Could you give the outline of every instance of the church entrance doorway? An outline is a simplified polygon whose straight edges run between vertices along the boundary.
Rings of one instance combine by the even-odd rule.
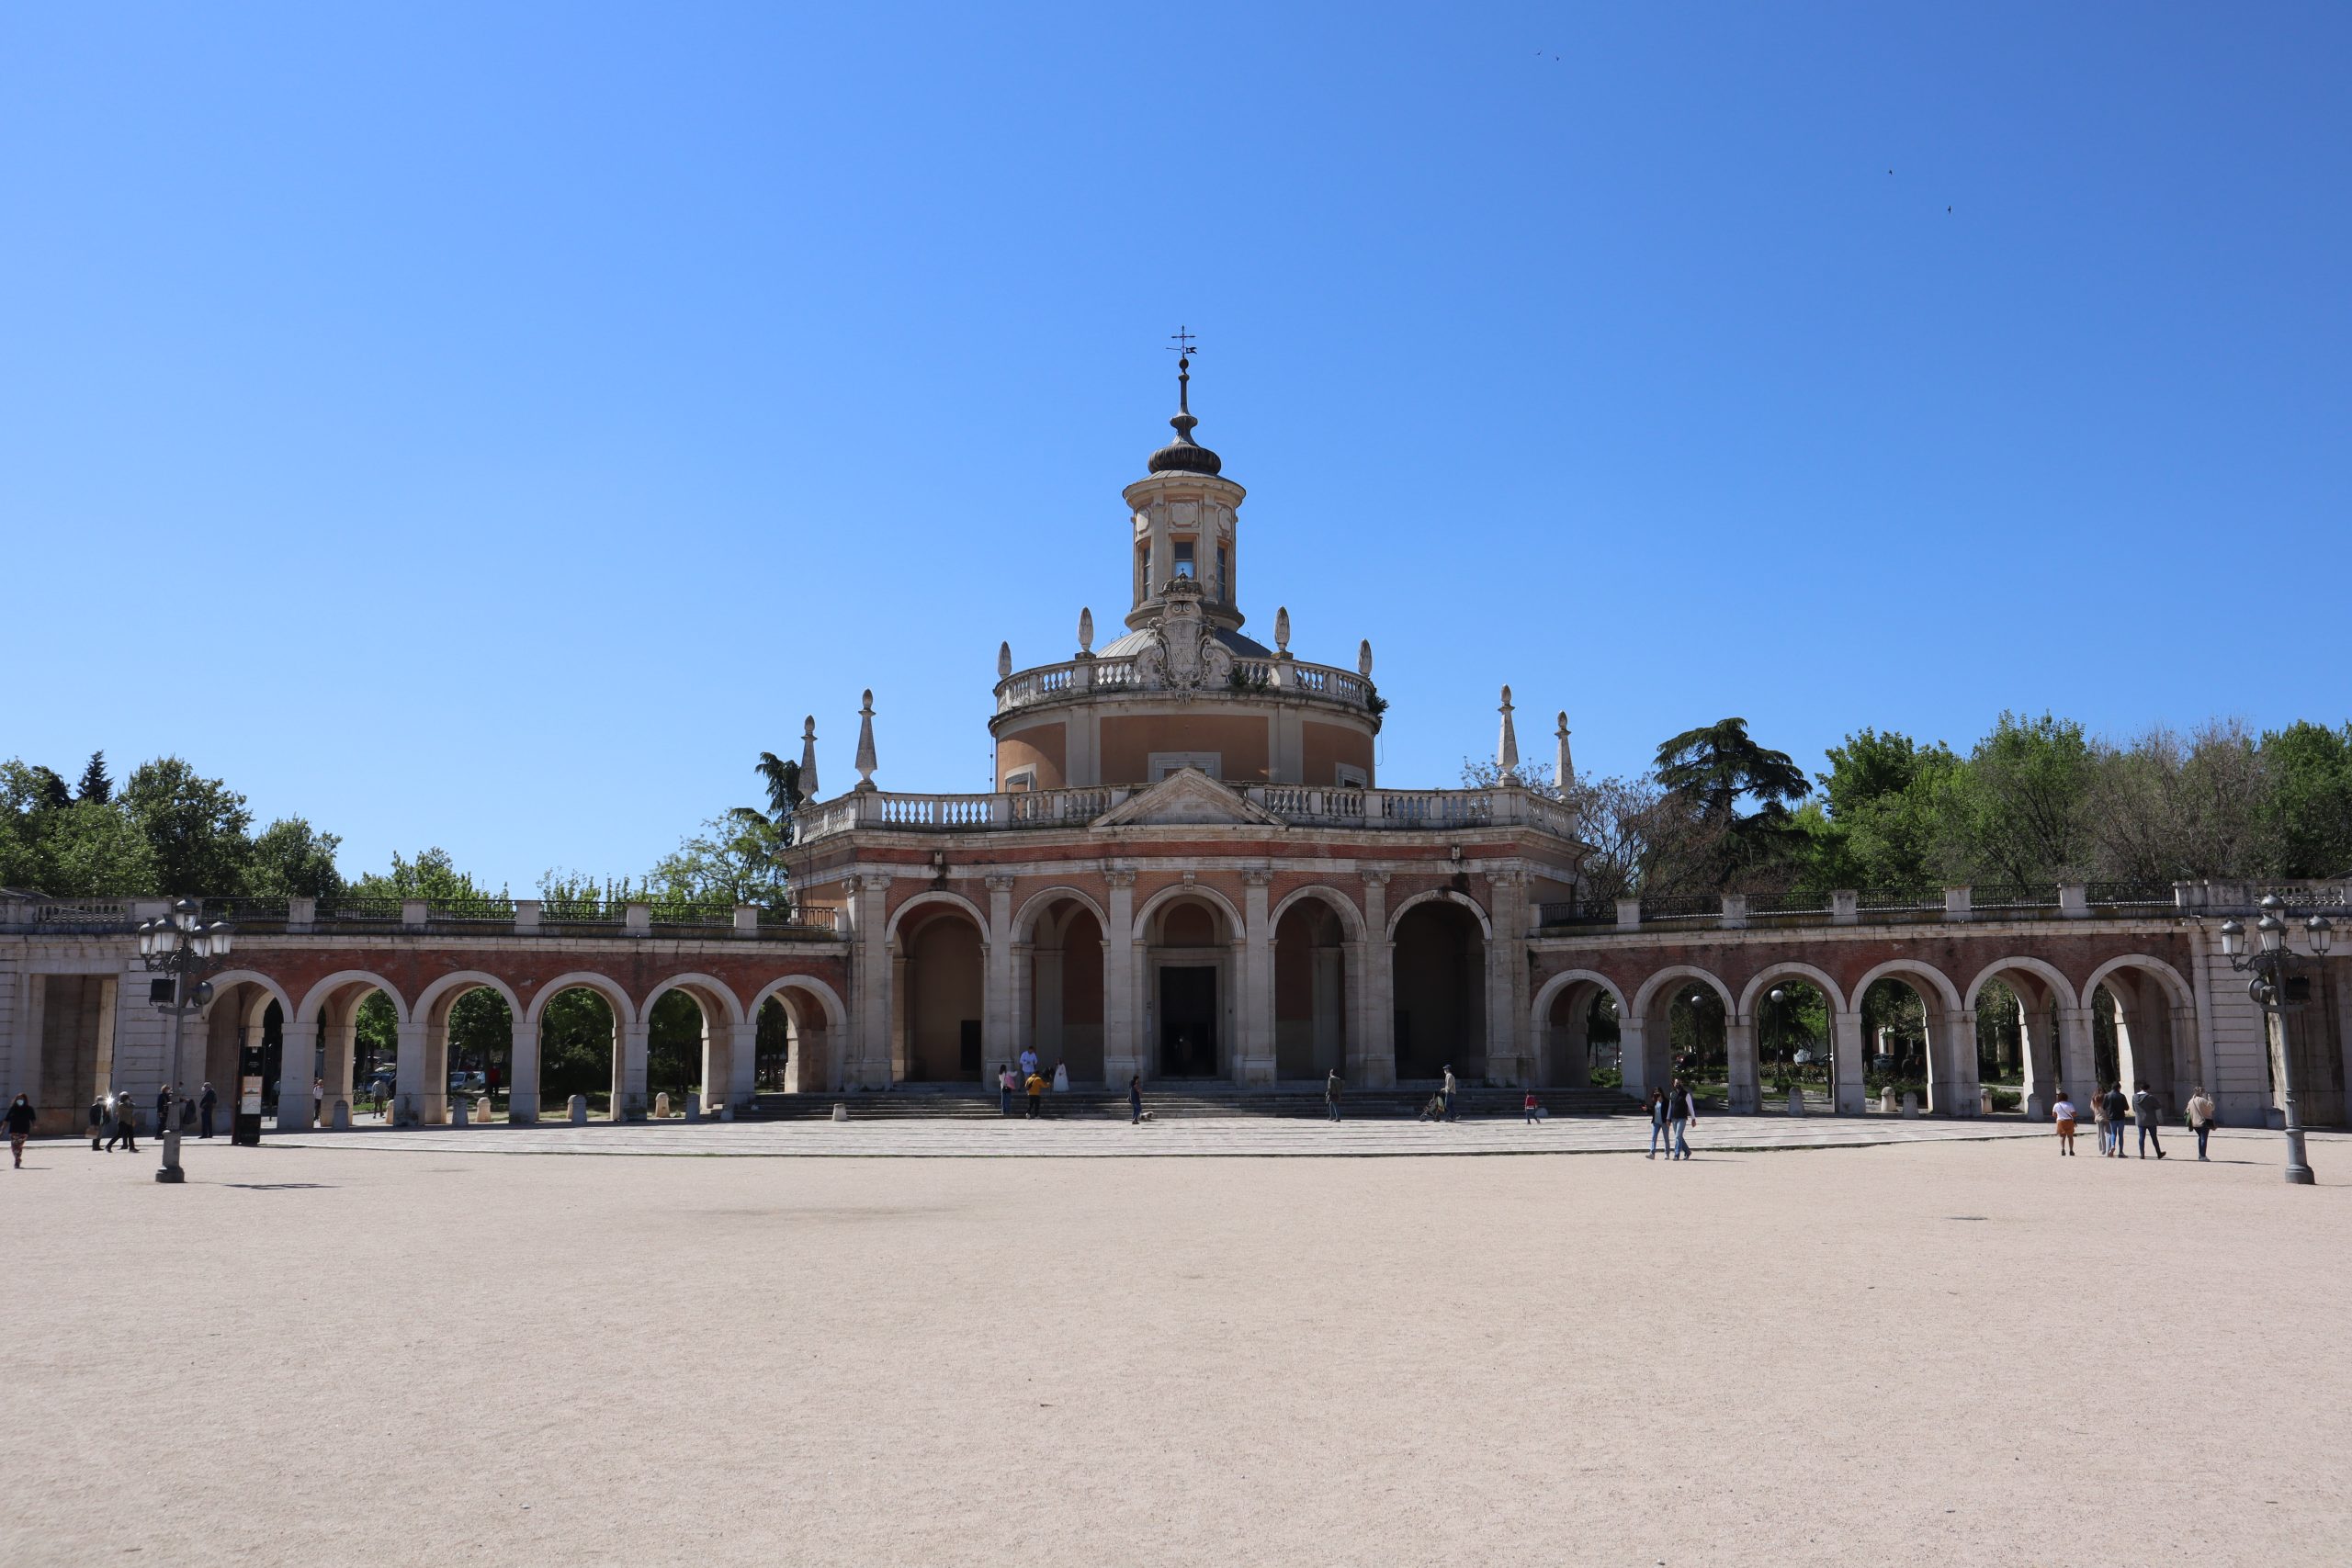
[[[1160,1023],[1159,1076],[1165,1077],[1214,1077],[1218,1075],[1216,967],[1213,965],[1167,965],[1160,966],[1159,1009]]]

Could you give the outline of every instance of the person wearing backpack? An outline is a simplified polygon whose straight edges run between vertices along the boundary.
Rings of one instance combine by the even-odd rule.
[[[2133,1113],[2138,1131],[2139,1157],[2145,1159],[2151,1142],[2155,1145],[2156,1157],[2160,1160],[2165,1156],[2158,1134],[2161,1113],[2159,1102],[2146,1083],[2142,1082],[2132,1100]]]

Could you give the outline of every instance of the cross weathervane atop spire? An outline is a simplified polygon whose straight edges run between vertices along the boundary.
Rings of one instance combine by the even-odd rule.
[[[1180,353],[1180,412],[1189,412],[1188,397],[1190,355],[1194,351],[1196,340],[1181,323],[1178,333],[1170,335],[1171,345],[1168,351]]]

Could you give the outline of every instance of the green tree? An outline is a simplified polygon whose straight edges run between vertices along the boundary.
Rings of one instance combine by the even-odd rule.
[[[251,846],[247,835],[253,820],[244,797],[220,781],[201,777],[182,758],[165,757],[145,763],[133,772],[121,791],[122,804],[146,837],[153,855],[157,882],[152,891],[173,896],[224,895],[242,891]]]
[[[1864,728],[1826,751],[1830,771],[1818,776],[1826,807],[1821,815],[1801,810],[1796,818],[1808,839],[1806,884],[1817,889],[1843,886],[1915,889],[1934,886],[1943,874],[1937,852],[1940,795],[1962,764],[1943,742],[1923,746],[1902,733]]]
[[[645,879],[646,891],[656,906],[723,902],[782,908],[789,902],[789,886],[778,854],[783,843],[776,828],[761,813],[741,807],[704,824],[703,831],[682,840],[677,850],[656,863]]]
[[[2257,812],[2259,845],[2249,871],[2288,877],[2334,877],[2352,871],[2352,723],[2337,730],[2301,720],[2279,731],[2266,733],[2259,743],[2267,785]]]
[[[1992,734],[1981,739],[1946,789],[1938,790],[1938,855],[1951,874],[1969,881],[2041,885],[2086,875],[2092,861],[2086,807],[2095,770],[2094,751],[2080,724],[2046,714],[2031,721],[2004,711]]]
[[[1668,795],[1686,804],[1699,825],[1722,834],[1715,859],[1714,886],[1724,888],[1796,853],[1805,837],[1792,821],[1790,806],[1808,795],[1806,775],[1786,753],[1764,748],[1748,735],[1744,718],[1731,717],[1671,737],[1657,749],[1655,776]],[[1755,801],[1755,809],[1743,815],[1738,807],[1743,801]]]
[[[275,820],[254,840],[247,869],[245,891],[252,896],[266,897],[329,897],[343,891],[344,883],[334,862],[340,837],[315,832],[305,818],[295,817]]]
[[[544,1097],[560,1100],[574,1093],[609,1097],[614,1045],[612,1008],[599,993],[576,986],[549,999],[541,1010],[540,1032],[541,1091]]]
[[[104,751],[100,750],[93,753],[86,765],[75,794],[79,801],[106,804],[112,798],[113,785],[106,768]]]
[[[350,885],[349,891],[356,897],[378,898],[424,899],[444,905],[457,905],[492,897],[476,884],[469,874],[458,871],[448,852],[436,846],[421,852],[413,862],[395,852],[390,873],[369,873]]]
[[[41,889],[60,897],[124,897],[154,891],[162,883],[150,839],[124,812],[107,804],[86,800],[49,814],[39,843],[34,881]]]
[[[648,1019],[648,1095],[665,1090],[679,1096],[701,1085],[704,1021],[698,1003],[684,991],[673,989],[657,999]]]

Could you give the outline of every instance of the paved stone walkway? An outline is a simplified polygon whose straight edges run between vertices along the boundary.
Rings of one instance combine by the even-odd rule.
[[[435,1153],[823,1157],[1402,1156],[1436,1155],[1642,1154],[1648,1145],[1647,1122],[1630,1118],[1561,1119],[1532,1126],[1511,1119],[1441,1124],[1371,1120],[1338,1123],[1287,1119],[1184,1118],[1136,1126],[1106,1121],[972,1120],[554,1125],[386,1129],[264,1135],[266,1146]],[[2048,1125],[2000,1119],[1963,1122],[1863,1118],[1702,1118],[1690,1138],[1695,1155],[2025,1138],[2052,1138]],[[2172,1157],[2194,1157],[2194,1137],[2185,1131],[2165,1136]],[[2215,1136],[2278,1141],[2277,1134],[2233,1130]],[[2087,1130],[2079,1141],[2086,1158],[2096,1152]]]

